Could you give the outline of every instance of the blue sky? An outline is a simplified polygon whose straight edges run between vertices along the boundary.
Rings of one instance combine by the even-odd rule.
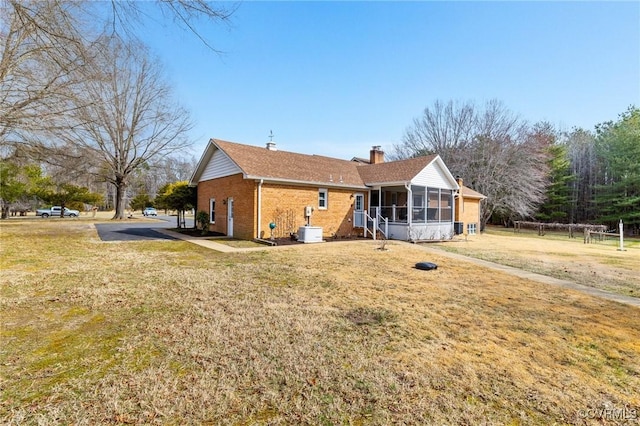
[[[381,145],[386,151],[401,140],[406,127],[436,100],[472,100],[480,104],[490,99],[499,99],[511,110],[532,123],[544,119],[567,131],[575,126],[591,129],[598,123],[615,119],[630,105],[640,106],[640,2],[247,2],[241,3],[230,25],[208,26],[202,33],[222,54],[211,52],[191,34],[168,27],[164,30],[147,26],[143,36],[163,61],[179,102],[189,109],[197,126],[193,129],[194,155],[198,159],[208,139],[213,137],[254,145],[264,145],[272,129],[279,149],[349,159],[354,156],[367,157],[371,145]]]

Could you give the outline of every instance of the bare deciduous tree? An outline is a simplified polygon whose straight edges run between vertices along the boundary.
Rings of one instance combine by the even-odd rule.
[[[179,181],[187,181],[191,176],[197,165],[197,161],[194,157],[186,158],[181,153],[158,160],[153,160],[138,167],[129,180],[129,194],[134,197],[144,193],[152,199],[157,196],[161,187],[167,184]]]
[[[177,27],[190,32],[194,35],[206,46],[213,51],[218,52],[204,36],[198,27],[198,22],[203,21],[210,23],[223,23],[228,21],[238,7],[239,3],[228,3],[224,5],[204,0],[157,0],[154,4],[161,12],[164,17],[172,20]],[[108,25],[111,29],[112,35],[129,36],[136,39],[134,25],[145,21],[149,14],[148,3],[135,0],[112,0],[108,2],[95,2],[94,6],[100,9],[106,8],[108,12],[98,11],[98,14],[106,16]]]
[[[488,197],[482,204],[481,223],[482,229],[493,215],[497,216],[505,222],[532,216],[545,198],[545,192],[548,181],[548,144],[534,131],[521,129],[522,134],[516,138],[495,138],[483,136],[477,137],[471,147],[460,155],[453,167],[466,177],[472,187]]]
[[[394,146],[394,152],[391,158],[403,158],[435,152],[440,154],[446,162],[446,156],[466,147],[472,140],[474,136],[476,113],[475,105],[470,102],[456,102],[450,101],[445,104],[441,100],[436,100],[432,107],[425,108],[421,117],[413,119],[413,124],[405,133],[402,143]]]
[[[49,162],[53,170],[61,167],[73,176],[76,170],[87,171],[106,176],[117,182],[139,163],[156,155],[162,157],[184,141],[176,143],[182,136],[176,136],[188,127],[184,111],[168,103],[161,107],[160,103],[168,101],[166,84],[162,83],[153,100],[148,98],[122,101],[121,93],[131,93],[130,87],[111,85],[112,93],[106,93],[109,77],[103,73],[90,73],[99,69],[91,63],[105,60],[104,50],[113,47],[101,42],[108,33],[113,39],[136,40],[136,25],[150,18],[154,7],[162,12],[164,20],[173,20],[174,26],[193,32],[203,43],[211,48],[211,44],[203,37],[201,30],[203,24],[226,22],[235,10],[235,5],[221,7],[203,0],[159,0],[151,4],[134,1],[116,1],[104,2],[49,0],[0,0],[0,156],[5,157],[15,154],[17,145],[22,145],[21,154]],[[117,129],[121,133],[137,134],[136,144],[141,144],[140,135],[152,142],[140,153],[141,145],[125,147],[135,161],[120,152],[125,148],[94,150],[69,136],[97,123],[91,118],[114,109],[128,112],[139,118],[130,120],[140,126],[139,115],[145,115],[143,128]],[[149,94],[150,88],[139,85],[154,80],[154,66],[148,61],[146,65],[136,64],[138,80],[128,82]],[[156,127],[152,128],[149,109],[145,102],[156,103]],[[81,83],[86,89],[93,78],[98,79],[91,96],[86,96],[89,92],[78,89]],[[99,163],[106,158],[98,153],[112,152],[107,165]],[[122,59],[119,63],[121,74],[129,67]],[[104,134],[94,135],[93,142],[106,138]],[[134,113],[126,102],[137,103]],[[97,105],[101,102],[114,102],[118,105]],[[176,135],[173,139],[167,136],[172,132]],[[127,119],[119,117],[122,124]]]
[[[82,81],[74,98],[79,100],[78,108],[66,121],[66,131],[59,133],[58,154],[67,157],[75,155],[83,159],[86,170],[114,185],[116,192],[115,219],[124,219],[124,197],[129,178],[135,170],[152,159],[160,159],[188,146],[187,132],[192,126],[188,113],[173,100],[171,89],[164,80],[159,63],[150,59],[148,52],[138,44],[127,44],[115,37],[104,40],[103,48],[91,66],[85,67],[84,72],[88,73],[87,78],[77,77]]]
[[[562,143],[566,150],[569,163],[569,175],[573,177],[568,184],[569,189],[568,222],[573,223],[588,223],[596,218],[596,212],[594,206],[595,191],[599,166],[596,150],[596,137],[592,132],[579,128],[575,128],[570,132],[562,135]]]
[[[482,204],[481,227],[485,225],[492,215],[498,215],[505,220],[531,216],[543,200],[547,181],[546,146],[538,128],[530,128],[526,123],[497,100],[491,100],[480,109],[470,102],[460,103],[436,101],[432,107],[427,107],[421,117],[414,120],[413,125],[406,130],[402,144],[395,146],[391,157],[399,158],[436,153],[440,155],[453,173],[465,178],[465,183],[488,197]]]
[[[85,63],[85,46],[78,31],[81,26],[77,18],[77,9],[74,3],[7,0],[0,3],[0,141],[4,146],[10,142],[23,142],[30,138],[30,133],[46,130],[44,123],[48,117],[65,114],[68,104],[64,101],[69,95],[74,84],[71,74]]]
[[[42,117],[63,114],[67,103],[59,101],[69,95],[69,87],[75,83],[69,74],[85,63],[85,55],[92,51],[91,42],[105,32],[123,38],[135,38],[135,24],[145,21],[150,7],[147,3],[129,0],[104,2],[47,0],[0,0],[0,143],[7,143],[10,135],[14,136],[12,141],[28,139],[24,134],[33,130],[42,131]],[[178,27],[190,31],[207,46],[214,50],[199,29],[199,23],[226,23],[237,7],[233,4],[223,7],[218,4],[214,7],[210,2],[203,0],[159,0],[153,4],[166,19],[171,19]]]

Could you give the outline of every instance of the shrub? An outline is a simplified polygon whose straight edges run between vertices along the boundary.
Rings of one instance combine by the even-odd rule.
[[[202,235],[206,235],[208,233],[209,229],[209,216],[207,212],[203,211],[198,211],[196,215],[196,221],[200,226],[201,231],[202,229]]]

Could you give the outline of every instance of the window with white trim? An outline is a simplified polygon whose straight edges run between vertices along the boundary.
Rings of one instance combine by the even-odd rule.
[[[210,223],[215,223],[215,200],[216,199],[212,198],[210,200],[210,210],[209,208],[210,214]]]
[[[474,235],[476,234],[477,224],[475,223],[468,223],[467,226],[467,234],[470,235]]]
[[[319,210],[326,210],[328,207],[328,189],[324,188],[319,188],[318,195],[318,206]]]

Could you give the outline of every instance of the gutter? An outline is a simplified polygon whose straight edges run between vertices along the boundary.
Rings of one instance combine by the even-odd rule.
[[[338,182],[316,181],[306,181],[290,179],[278,178],[272,178],[268,177],[243,174],[243,178],[249,180],[253,179],[257,181],[276,183],[284,183],[299,186],[315,186],[331,188],[356,189],[361,190],[367,190],[371,188],[365,185],[343,184]]]
[[[407,191],[407,225],[410,227],[412,224],[413,199],[412,197],[411,182],[409,181],[410,182],[405,182],[404,185]]]

